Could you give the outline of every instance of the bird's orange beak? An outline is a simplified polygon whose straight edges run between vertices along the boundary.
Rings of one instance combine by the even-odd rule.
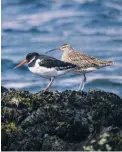
[[[62,50],[60,48],[57,48],[50,50],[44,53],[46,54],[53,51],[60,50]]]
[[[19,64],[15,67],[13,68],[15,69],[20,67],[28,62],[28,60],[25,60]]]

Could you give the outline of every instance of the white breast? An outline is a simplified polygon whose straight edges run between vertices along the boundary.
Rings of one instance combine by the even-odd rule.
[[[78,74],[83,73],[87,73],[96,71],[97,69],[93,67],[89,67],[91,68],[81,69],[80,69],[73,71],[73,73]]]
[[[47,68],[43,66],[41,66],[38,64],[40,61],[40,60],[39,58],[36,62],[34,67],[28,67],[30,71],[42,77],[49,79],[52,77],[56,77],[64,74],[67,73],[67,72],[72,70],[73,69],[69,69],[57,71],[55,68]]]
[[[97,70],[97,68],[91,67],[89,68],[88,68],[84,71],[88,72],[92,72]]]

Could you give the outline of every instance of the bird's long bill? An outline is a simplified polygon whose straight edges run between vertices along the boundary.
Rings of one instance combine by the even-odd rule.
[[[28,62],[28,60],[25,60],[19,64],[15,67],[13,68],[15,69],[20,67]]]
[[[60,48],[57,48],[50,50],[44,53],[47,54],[48,54],[48,53],[53,51],[60,50]]]

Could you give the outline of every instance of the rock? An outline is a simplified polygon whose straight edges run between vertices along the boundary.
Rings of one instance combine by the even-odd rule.
[[[1,93],[8,91],[8,89],[4,88],[6,87],[1,86]]]
[[[5,151],[46,151],[71,151],[75,150],[80,151],[87,150],[91,151],[96,150],[112,151],[116,150],[117,151],[122,150],[122,99],[116,95],[112,93],[105,92],[101,90],[91,90],[87,93],[67,90],[62,92],[54,91],[43,91],[39,93],[35,94],[30,93],[27,91],[19,91],[12,89],[8,90],[2,92],[2,109],[1,113],[2,119],[2,150]]]
[[[45,151],[52,151],[56,150],[58,151],[69,150],[67,148],[67,146],[68,148],[67,143],[57,136],[46,136],[48,137],[44,138],[42,146],[42,150]]]

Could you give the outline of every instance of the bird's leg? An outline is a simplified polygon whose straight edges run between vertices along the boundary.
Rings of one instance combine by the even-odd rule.
[[[83,91],[86,80],[86,77],[84,72],[83,77],[83,79],[81,83],[80,84],[78,91]]]
[[[47,91],[51,86],[54,80],[54,77],[51,77],[50,81],[47,86],[44,90],[45,91]]]

